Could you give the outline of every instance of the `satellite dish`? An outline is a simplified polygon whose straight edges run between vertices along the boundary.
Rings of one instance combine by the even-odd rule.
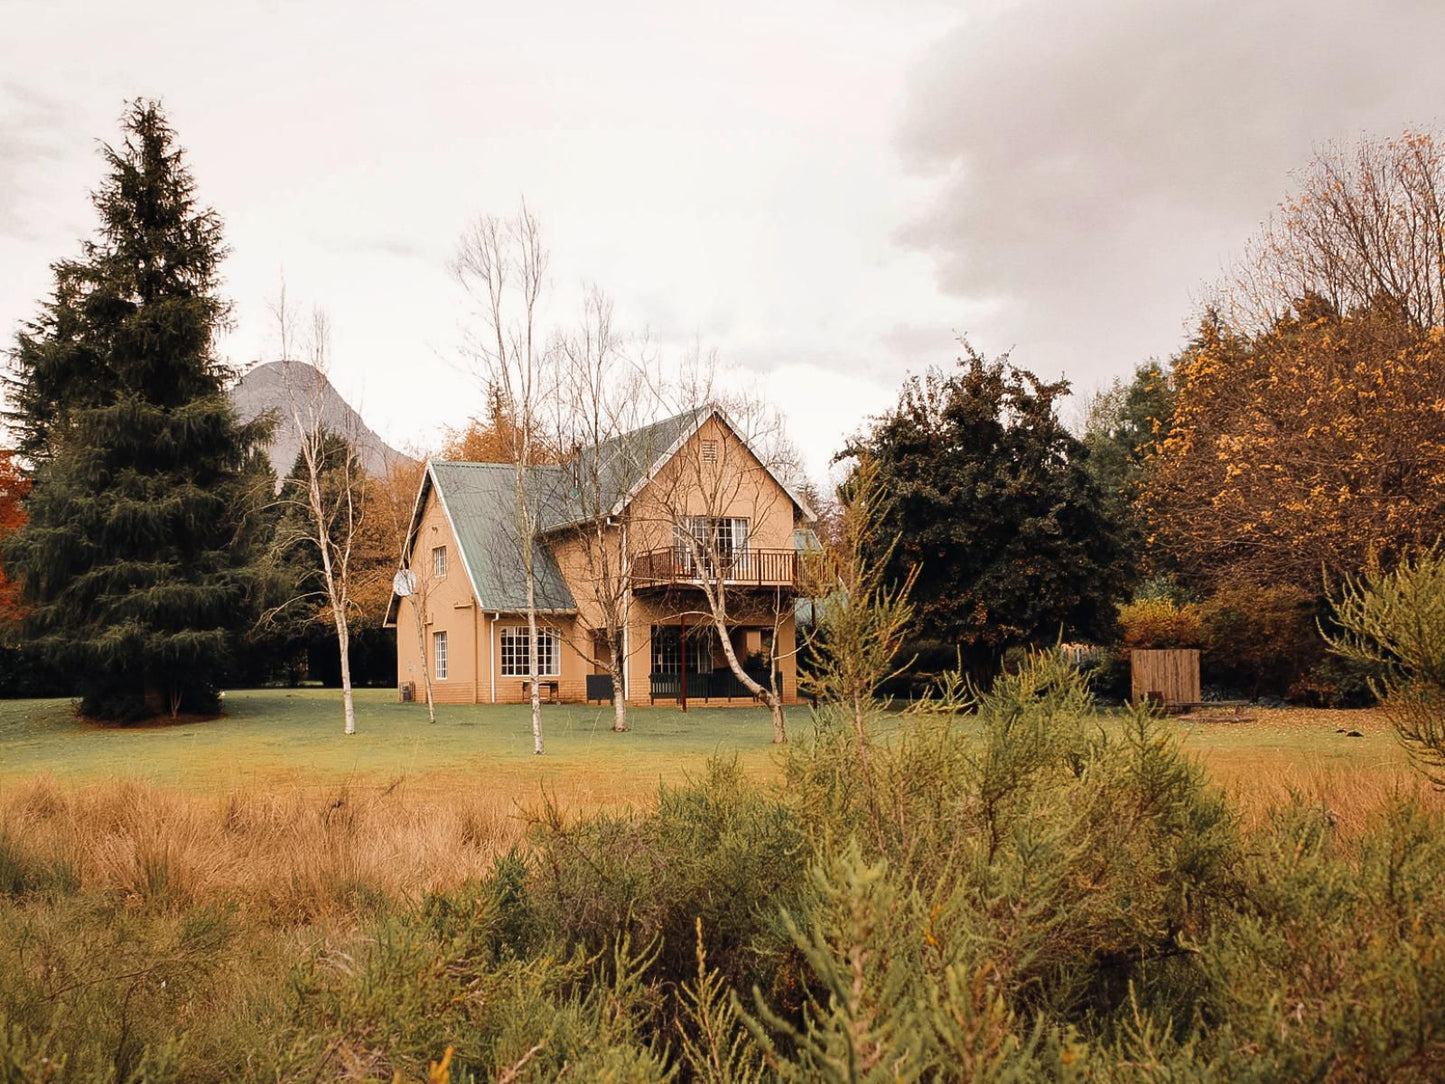
[[[413,595],[416,589],[416,580],[415,573],[409,569],[401,569],[395,575],[393,581],[393,589],[395,594],[400,597],[407,597]]]

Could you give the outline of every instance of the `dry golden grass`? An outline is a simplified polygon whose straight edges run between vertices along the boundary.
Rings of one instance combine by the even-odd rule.
[[[468,763],[390,779],[374,769],[322,782],[290,766],[270,765],[248,779],[172,785],[119,776],[97,781],[40,774],[0,788],[0,841],[23,857],[70,871],[80,887],[135,904],[173,908],[224,900],[278,921],[305,922],[357,914],[373,901],[411,899],[485,874],[496,855],[524,839],[528,810],[539,807],[544,792],[567,812],[652,804],[660,780],[675,783],[700,771],[707,752],[701,733],[693,750],[638,748],[628,756],[596,754],[591,746],[550,759],[493,757],[484,772]],[[1372,814],[1401,797],[1445,809],[1445,798],[1412,770],[1383,716],[1374,712],[1254,710],[1244,723],[1223,715],[1180,720],[1178,733],[1185,747],[1229,794],[1248,829],[1262,822],[1274,807],[1297,800],[1329,811],[1346,838],[1362,830]],[[767,748],[736,753],[746,773],[762,782],[778,779],[779,759]]]
[[[1230,711],[1203,712],[1181,719],[1184,749],[1201,760],[1212,778],[1226,790],[1248,828],[1258,824],[1275,808],[1297,800],[1329,812],[1343,836],[1357,835],[1372,815],[1396,800],[1411,798],[1430,808],[1445,809],[1445,794],[1434,788],[1411,766],[1386,717],[1379,710],[1283,709],[1246,709],[1247,722],[1235,722]]]
[[[0,836],[27,858],[68,867],[82,889],[104,892],[130,903],[179,908],[223,899],[292,922],[356,911],[377,897],[410,898],[484,874],[495,856],[521,838],[524,820],[510,800],[474,793],[453,794],[445,800],[413,799],[402,782],[382,787],[344,786],[325,794],[296,791],[272,793],[234,792],[214,798],[126,779],[67,789],[48,776],[39,776],[0,795]]]

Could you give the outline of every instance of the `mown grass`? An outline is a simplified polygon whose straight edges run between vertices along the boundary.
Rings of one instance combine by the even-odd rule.
[[[631,711],[629,733],[613,734],[610,706],[550,705],[543,709],[547,756],[533,756],[529,709],[517,705],[439,706],[437,724],[428,724],[424,707],[398,704],[391,690],[358,690],[358,734],[343,735],[339,696],[335,690],[248,690],[228,693],[222,718],[178,724],[106,729],[79,721],[66,700],[0,701],[0,790],[42,772],[69,786],[126,777],[184,790],[221,794],[262,790],[329,790],[346,781],[359,788],[384,787],[405,778],[414,797],[426,793],[442,797],[463,788],[503,800],[538,798],[543,787],[567,804],[600,805],[650,798],[660,781],[678,782],[718,753],[738,756],[748,772],[765,778],[772,770],[771,721],[762,709],[648,708]],[[796,724],[805,726],[806,712],[797,711]]]
[[[281,802],[298,793],[326,799],[344,785],[356,796],[397,792],[412,806],[449,803],[462,794],[514,818],[547,795],[565,808],[582,810],[652,802],[659,782],[675,784],[697,776],[712,755],[736,756],[745,774],[763,783],[777,779],[779,762],[767,713],[761,709],[648,707],[630,711],[630,733],[613,734],[610,706],[550,705],[543,709],[547,756],[533,756],[528,708],[518,705],[442,706],[432,726],[420,706],[398,704],[391,690],[358,690],[359,734],[342,734],[339,694],[334,690],[240,690],[228,694],[223,718],[181,724],[106,729],[77,720],[70,700],[0,701],[0,797],[41,774],[67,789],[115,780],[133,780],[225,801],[231,796],[267,795]],[[1228,710],[1168,723],[1185,752],[1199,758],[1248,819],[1261,816],[1278,803],[1300,797],[1331,811],[1349,828],[1394,797],[1417,796],[1427,804],[1443,801],[1414,774],[1383,716],[1374,711],[1249,708],[1239,723]],[[804,737],[812,727],[808,708],[789,709],[792,733]],[[1097,724],[1110,729],[1114,717],[1103,712]]]

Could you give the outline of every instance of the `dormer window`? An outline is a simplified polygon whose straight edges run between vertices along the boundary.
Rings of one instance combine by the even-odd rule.
[[[714,439],[704,439],[701,444],[702,454],[702,461],[710,463],[716,463],[718,459],[718,441]]]

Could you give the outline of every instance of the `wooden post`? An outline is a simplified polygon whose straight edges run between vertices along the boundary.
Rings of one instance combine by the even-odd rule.
[[[687,712],[687,667],[686,634],[687,629],[685,611],[680,616],[680,707],[683,712]]]

